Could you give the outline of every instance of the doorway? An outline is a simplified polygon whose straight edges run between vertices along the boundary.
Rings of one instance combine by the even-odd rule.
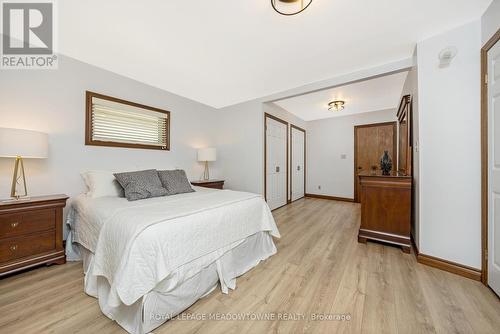
[[[385,150],[389,152],[391,159],[395,165],[396,151],[397,122],[385,122],[372,124],[360,125],[354,127],[354,201],[359,203],[361,186],[359,184],[359,179],[358,174],[363,171],[380,170],[380,160]]]

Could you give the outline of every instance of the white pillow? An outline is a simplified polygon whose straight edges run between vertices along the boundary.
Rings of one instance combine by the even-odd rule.
[[[106,171],[88,171],[80,173],[87,187],[87,196],[92,198],[96,198],[108,196],[115,197],[124,197],[124,191],[120,184],[116,180],[112,172]]]

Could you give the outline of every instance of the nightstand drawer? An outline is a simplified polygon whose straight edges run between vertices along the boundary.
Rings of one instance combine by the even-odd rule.
[[[222,180],[200,180],[196,181],[191,181],[191,183],[192,185],[206,188],[221,189],[223,189],[224,183],[226,181]]]
[[[201,186],[202,187],[216,189],[223,189],[223,182],[216,182],[212,183],[207,183],[199,186]]]
[[[19,236],[29,233],[50,230],[55,228],[55,209],[45,209],[41,210],[28,211],[21,213],[0,215],[0,238]]]
[[[0,262],[6,262],[17,259],[50,251],[55,249],[55,231],[49,231],[27,236],[0,240]]]

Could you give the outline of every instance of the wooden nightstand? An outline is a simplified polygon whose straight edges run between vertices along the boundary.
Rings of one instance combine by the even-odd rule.
[[[191,184],[195,186],[217,189],[223,189],[223,186],[225,181],[223,180],[199,180],[197,181],[191,181]]]
[[[25,201],[0,202],[0,277],[20,270],[43,264],[64,264],[66,260],[65,251],[63,245],[63,223],[62,210],[68,198],[66,195],[37,196]]]

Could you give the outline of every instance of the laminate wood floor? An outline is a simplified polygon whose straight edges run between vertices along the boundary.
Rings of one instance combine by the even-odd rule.
[[[295,202],[273,212],[283,238],[276,241],[278,253],[238,279],[236,290],[224,295],[218,289],[189,308],[184,314],[184,318],[172,320],[155,330],[154,333],[403,333],[500,333],[500,301],[490,290],[478,282],[416,263],[414,255],[404,254],[400,249],[375,243],[360,244],[356,241],[360,217],[359,204],[307,198]],[[69,263],[65,265],[40,268],[0,280],[0,333],[125,333],[120,327],[101,313],[96,299],[88,296],[82,291],[83,277],[80,263]],[[201,321],[184,319],[192,317],[200,318],[210,314],[225,317],[275,317],[274,320],[211,320]]]

